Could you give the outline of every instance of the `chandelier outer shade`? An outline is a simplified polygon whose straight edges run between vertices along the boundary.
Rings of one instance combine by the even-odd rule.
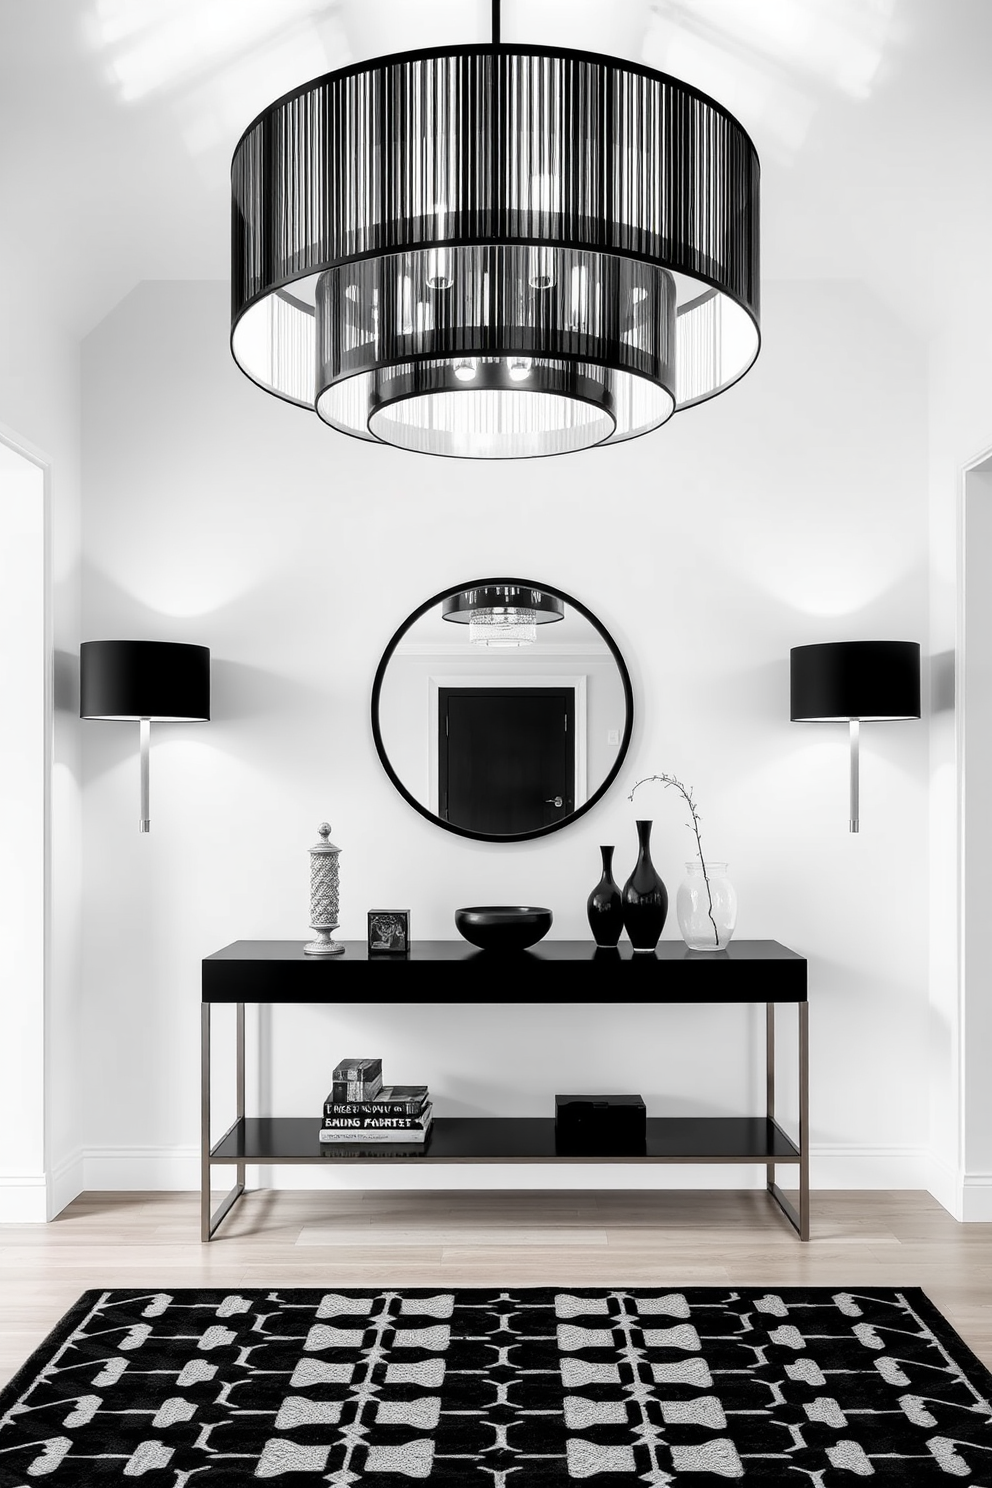
[[[529,586],[502,584],[480,586],[449,595],[442,603],[442,620],[468,625],[469,642],[478,646],[494,648],[518,647],[536,642],[538,625],[553,623],[564,619],[564,603],[560,597]]]
[[[448,48],[386,57],[332,72],[289,93],[261,113],[241,137],[232,164],[232,352],[240,368],[265,391],[312,410],[341,433],[427,453],[498,458],[560,453],[620,442],[659,427],[672,413],[722,393],[748,370],[759,351],[759,164],[753,144],[741,125],[719,104],[677,79],[619,59],[588,53],[514,44]]]
[[[564,618],[564,603],[560,596],[529,586],[514,584],[492,584],[473,587],[448,595],[442,602],[442,620],[467,625],[479,611],[525,611],[534,624],[556,623]]]

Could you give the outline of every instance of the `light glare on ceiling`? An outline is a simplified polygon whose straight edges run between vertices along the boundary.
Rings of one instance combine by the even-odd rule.
[[[747,0],[655,0],[653,17],[645,38],[643,56],[649,65],[671,73],[721,99],[778,159],[788,162],[799,152],[823,92],[839,92],[856,99],[867,99],[891,41],[899,0]]]
[[[123,101],[134,102],[159,89],[175,88],[214,69],[237,67],[244,53],[304,25],[328,8],[325,0],[259,0],[147,0],[140,5],[131,0],[95,0],[93,32],[96,46],[110,54],[110,66]],[[328,62],[320,52],[310,57],[309,76],[319,72]]]

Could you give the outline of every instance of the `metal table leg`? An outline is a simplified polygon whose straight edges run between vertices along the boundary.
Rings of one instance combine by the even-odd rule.
[[[775,1121],[775,1004],[769,1001],[766,1005],[766,1115],[769,1122]],[[766,1165],[766,1186],[769,1193],[773,1193],[775,1185],[775,1162],[769,1161]]]
[[[808,1002],[804,1001],[798,1005],[799,1021],[799,1136],[800,1158],[800,1239],[809,1240],[810,1229],[809,1224],[809,1077]]]
[[[210,1138],[211,1078],[211,1004],[205,1001],[201,1005],[201,1178],[200,1215],[201,1243],[209,1242],[233,1205],[245,1190],[245,1164],[243,1160],[236,1164],[236,1183],[226,1196],[215,1213],[211,1215],[211,1142]],[[237,1116],[229,1131],[245,1116],[244,1003],[237,1003],[236,1008],[236,1094]]]
[[[200,1195],[201,1242],[208,1242],[211,1237],[210,1192],[210,1063],[211,1005],[204,1001],[201,1005],[201,1134]]]
[[[236,1108],[238,1121],[243,1121],[245,1116],[245,1004],[240,1002],[236,1004]],[[243,1160],[236,1165],[236,1177],[242,1191],[244,1191],[246,1166]]]
[[[766,1184],[768,1193],[781,1209],[797,1233],[801,1241],[808,1241],[810,1236],[809,1215],[809,1058],[808,1035],[808,1001],[797,1003],[798,1020],[799,1126],[798,1137],[799,1159],[799,1205],[798,1212],[776,1181],[776,1164],[774,1159],[766,1163]],[[775,1005],[769,1002],[766,1006],[766,1081],[767,1115],[769,1122],[775,1123]]]

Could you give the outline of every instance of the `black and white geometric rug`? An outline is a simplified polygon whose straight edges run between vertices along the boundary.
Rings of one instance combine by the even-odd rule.
[[[229,1488],[272,1478],[288,1488],[409,1488],[418,1481],[445,1488],[561,1488],[588,1479],[595,1488],[698,1488],[736,1480],[782,1488],[843,1488],[864,1477],[883,1485],[992,1485],[992,1378],[920,1291],[883,1289],[636,1289],[409,1289],[87,1292],[0,1396],[0,1486],[24,1488],[39,1480],[88,1488],[140,1478],[150,1488]]]

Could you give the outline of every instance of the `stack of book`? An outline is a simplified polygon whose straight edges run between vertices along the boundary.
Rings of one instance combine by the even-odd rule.
[[[341,1061],[333,1072],[331,1091],[325,1101],[320,1142],[352,1146],[356,1144],[425,1144],[431,1127],[433,1110],[426,1086],[383,1086],[381,1059],[352,1059]]]

